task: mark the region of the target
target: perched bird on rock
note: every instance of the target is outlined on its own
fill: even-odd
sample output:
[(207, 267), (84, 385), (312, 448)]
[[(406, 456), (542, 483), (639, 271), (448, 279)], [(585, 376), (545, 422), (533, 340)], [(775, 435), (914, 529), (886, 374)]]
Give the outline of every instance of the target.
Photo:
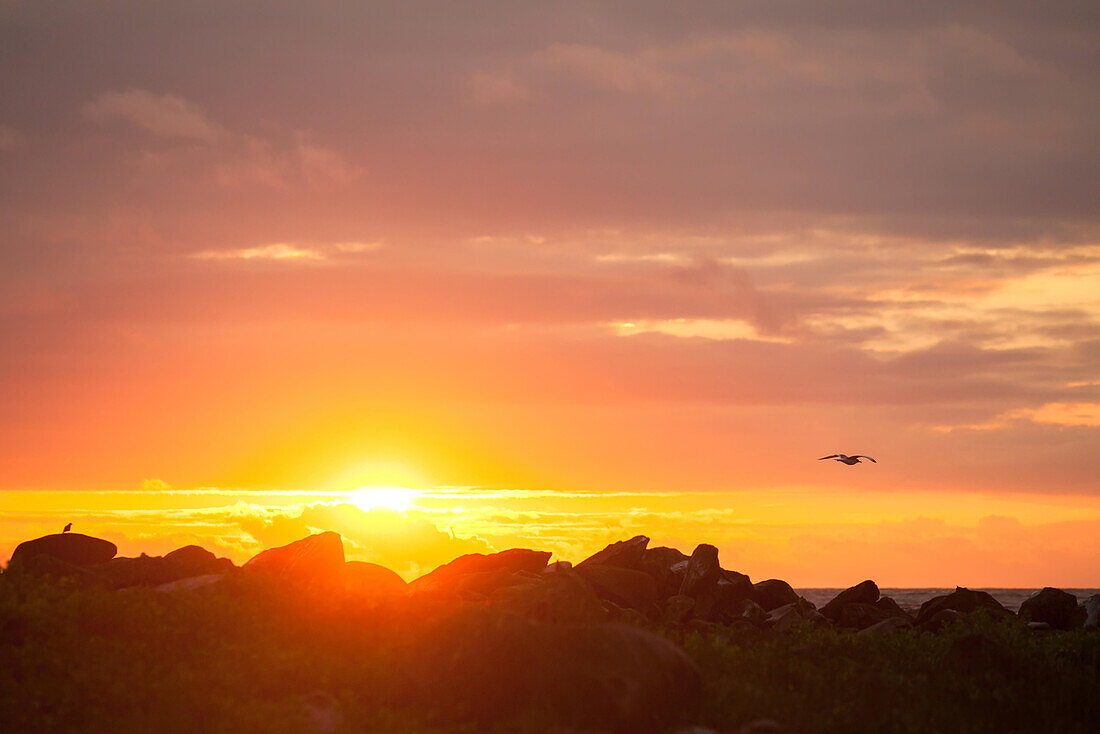
[(72, 525), (71, 521), (64, 527), (63, 532), (64, 533), (71, 531)]
[(873, 463), (877, 463), (876, 460), (871, 457), (863, 455), (856, 455), (850, 456), (843, 454), (836, 454), (825, 457), (822, 457), (818, 460), (834, 459), (847, 465), (852, 465), (862, 463), (860, 460), (861, 458), (869, 460)]

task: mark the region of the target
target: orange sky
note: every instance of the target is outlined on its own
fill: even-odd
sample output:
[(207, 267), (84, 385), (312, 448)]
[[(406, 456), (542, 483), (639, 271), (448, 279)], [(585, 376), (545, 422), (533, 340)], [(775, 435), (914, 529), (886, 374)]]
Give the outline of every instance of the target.
[[(1100, 228), (1096, 12), (1073, 4), (979, 4), (942, 12), (845, 1), (823, 12), (816, 3), (567, 3), (545, 8), (493, 3), (329, 3), (310, 9), (280, 2), (197, 2), (171, 9), (130, 1), (102, 4), (13, 2), (0, 4), (0, 410), (0, 551), (71, 520), (135, 553), (198, 540), (242, 560), (258, 548), (316, 529), (341, 529), (358, 557), (384, 561), (408, 575), (460, 552), (534, 544), (571, 559), (638, 531), (666, 544), (717, 543), (730, 567), (807, 585), (845, 585), (871, 575), (884, 585), (1100, 585)], [(342, 506), (347, 490), (391, 484), (425, 491), (402, 513)], [(880, 463), (848, 467), (815, 459), (839, 451), (872, 454)]]

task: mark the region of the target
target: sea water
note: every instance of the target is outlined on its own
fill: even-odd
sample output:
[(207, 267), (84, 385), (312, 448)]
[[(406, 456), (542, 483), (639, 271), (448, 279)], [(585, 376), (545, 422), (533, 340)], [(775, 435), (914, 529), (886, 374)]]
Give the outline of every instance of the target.
[[(881, 595), (893, 598), (903, 609), (916, 611), (924, 601), (953, 592), (955, 588), (880, 588)], [(1040, 590), (1033, 588), (981, 588), (976, 590), (988, 592), (1006, 608), (1016, 612), (1025, 599)], [(838, 588), (805, 588), (796, 590), (797, 593), (810, 601), (820, 608), (843, 590)], [(1076, 596), (1079, 603), (1095, 594), (1100, 594), (1100, 589), (1079, 589), (1067, 588), (1063, 590)]]

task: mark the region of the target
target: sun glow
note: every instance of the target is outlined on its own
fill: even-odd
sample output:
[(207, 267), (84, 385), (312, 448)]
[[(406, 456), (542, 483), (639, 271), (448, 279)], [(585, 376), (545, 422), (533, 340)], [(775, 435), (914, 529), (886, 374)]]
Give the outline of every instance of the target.
[(367, 511), (379, 508), (389, 509), (398, 512), (405, 512), (419, 493), (418, 490), (403, 487), (389, 486), (371, 486), (350, 490), (347, 494), (348, 500), (362, 510)]

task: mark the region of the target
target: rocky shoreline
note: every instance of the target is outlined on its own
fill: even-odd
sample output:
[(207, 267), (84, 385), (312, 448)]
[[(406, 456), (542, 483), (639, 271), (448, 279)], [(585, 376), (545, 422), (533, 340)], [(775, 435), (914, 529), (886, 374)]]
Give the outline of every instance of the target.
[(408, 685), (451, 721), (497, 721), (521, 708), (549, 711), (551, 719), (590, 727), (585, 731), (661, 732), (691, 720), (705, 687), (700, 671), (680, 644), (692, 635), (721, 640), (747, 635), (786, 636), (811, 627), (867, 637), (936, 635), (975, 614), (1013, 624), (1037, 636), (1084, 629), (1100, 631), (1100, 594), (1082, 600), (1054, 587), (1038, 591), (1013, 614), (987, 592), (962, 588), (924, 602), (919, 609), (905, 609), (869, 579), (842, 591), (819, 608), (778, 578), (753, 582), (747, 575), (722, 567), (716, 547), (701, 543), (689, 555), (671, 547), (651, 547), (645, 535), (617, 542), (578, 563), (550, 562), (551, 552), (523, 549), (461, 556), (408, 583), (394, 572), (379, 565), (345, 560), (342, 538), (335, 532), (323, 532), (262, 552), (240, 566), (197, 546), (187, 546), (162, 556), (117, 557), (113, 543), (77, 533), (50, 534), (18, 545), (2, 579), (63, 579), (74, 587), (122, 592), (146, 587), (167, 599), (222, 592), (250, 584), (273, 590), (281, 598), (308, 600), (310, 605), (338, 607), (344, 615), (370, 609), (377, 619), (417, 620), (423, 630), (409, 655), (419, 672)]

